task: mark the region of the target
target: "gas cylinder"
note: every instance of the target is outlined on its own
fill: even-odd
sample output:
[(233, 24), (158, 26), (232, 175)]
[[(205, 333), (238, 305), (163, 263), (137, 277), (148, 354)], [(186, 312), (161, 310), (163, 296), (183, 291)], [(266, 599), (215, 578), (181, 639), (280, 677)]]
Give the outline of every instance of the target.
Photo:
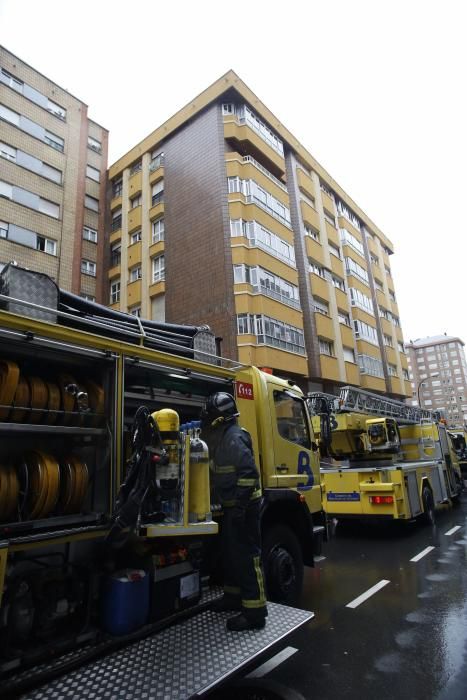
[(210, 495), (209, 472), (209, 451), (205, 442), (199, 438), (200, 430), (200, 424), (197, 420), (192, 423), (192, 436), (190, 439), (190, 457), (189, 480), (189, 518), (191, 522), (205, 521), (210, 512)]

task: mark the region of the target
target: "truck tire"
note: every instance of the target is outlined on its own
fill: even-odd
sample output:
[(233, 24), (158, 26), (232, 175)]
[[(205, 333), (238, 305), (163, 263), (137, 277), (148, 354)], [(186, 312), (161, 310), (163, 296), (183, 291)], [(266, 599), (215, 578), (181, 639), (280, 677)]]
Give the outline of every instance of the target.
[(435, 525), (435, 506), (432, 491), (426, 484), (422, 491), (422, 500), (423, 508), (422, 521), (427, 525)]
[(292, 530), (287, 525), (273, 525), (265, 531), (263, 538), (262, 551), (263, 564), (265, 575), (268, 600), (289, 605), (296, 605), (301, 595), (304, 569), (302, 552), (300, 542)]

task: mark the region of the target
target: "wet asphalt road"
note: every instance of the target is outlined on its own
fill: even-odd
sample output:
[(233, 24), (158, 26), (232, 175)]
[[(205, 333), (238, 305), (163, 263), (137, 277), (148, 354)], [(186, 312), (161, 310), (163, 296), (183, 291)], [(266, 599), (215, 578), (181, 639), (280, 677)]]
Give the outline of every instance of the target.
[[(434, 528), (411, 523), (403, 528), (362, 526), (337, 527), (335, 539), (325, 545), (325, 559), (314, 569), (306, 569), (303, 600), (300, 607), (314, 611), (316, 616), (308, 626), (288, 639), (284, 646), (290, 656), (265, 676), (301, 693), (304, 697), (325, 700), (467, 700), (467, 494), (462, 494), (460, 505), (438, 514)], [(346, 607), (378, 583), (382, 588), (354, 607)], [(423, 555), (416, 561), (410, 560), (417, 555)]]

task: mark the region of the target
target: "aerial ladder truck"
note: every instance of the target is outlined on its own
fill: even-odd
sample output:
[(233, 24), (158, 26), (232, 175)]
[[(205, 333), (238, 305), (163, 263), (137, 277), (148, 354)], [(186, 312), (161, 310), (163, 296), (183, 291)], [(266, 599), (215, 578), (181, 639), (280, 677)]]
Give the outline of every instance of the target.
[(452, 503), (460, 494), (463, 484), (459, 461), (447, 428), (440, 413), (427, 410), (357, 388), (346, 386), (341, 389), (339, 397), (317, 392), (307, 395), (314, 431), (320, 447), (323, 506), (329, 517), (344, 518), (411, 521), (418, 517), (428, 523), (434, 523), (435, 510), (443, 504)]

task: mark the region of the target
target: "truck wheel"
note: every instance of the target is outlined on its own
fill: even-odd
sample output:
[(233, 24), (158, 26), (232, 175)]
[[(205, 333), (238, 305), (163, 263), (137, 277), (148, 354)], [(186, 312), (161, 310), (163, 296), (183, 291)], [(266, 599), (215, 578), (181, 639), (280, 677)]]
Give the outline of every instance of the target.
[(425, 524), (430, 525), (435, 525), (435, 508), (434, 501), (431, 489), (427, 486), (424, 486), (422, 492), (422, 497), (423, 509), (422, 520)]
[(274, 602), (283, 603), (289, 605), (293, 605), (297, 603), (301, 593), (303, 578), (303, 559), (301, 547), (297, 537), (290, 528), (284, 525), (275, 525), (267, 529), (264, 535), (262, 548), (263, 554), (263, 560), (268, 598)]

